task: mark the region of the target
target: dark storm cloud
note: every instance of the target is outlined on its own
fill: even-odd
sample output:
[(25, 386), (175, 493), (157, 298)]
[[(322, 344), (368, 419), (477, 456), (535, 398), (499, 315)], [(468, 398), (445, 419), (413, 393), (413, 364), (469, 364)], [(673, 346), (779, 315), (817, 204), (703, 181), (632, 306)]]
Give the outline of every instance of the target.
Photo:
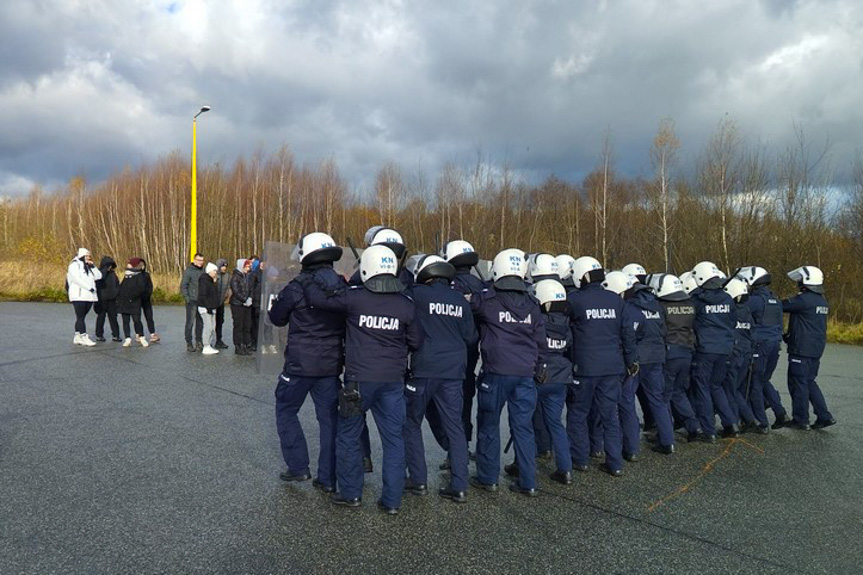
[(604, 135), (612, 134), (618, 170), (628, 175), (649, 174), (648, 151), (661, 117), (674, 118), (686, 162), (696, 157), (722, 118), (731, 117), (749, 139), (760, 139), (779, 152), (793, 135), (795, 121), (814, 142), (830, 137), (836, 167), (846, 166), (854, 149), (861, 145), (863, 78), (863, 9), (850, 0), (784, 2), (779, 0), (678, 3), (644, 1), (577, 3), (552, 0), (426, 3), (334, 0), (297, 2), (276, 7), (264, 1), (32, 2), (20, 0), (0, 6), (0, 32), (8, 49), (0, 57), (0, 194), (24, 193), (33, 182), (56, 183), (83, 172), (92, 182), (128, 165), (138, 165), (177, 150), (189, 154), (191, 117), (203, 103), (214, 107), (198, 123), (201, 162), (231, 163), (238, 157), (289, 145), (298, 159), (315, 163), (332, 157), (352, 186), (367, 188), (378, 168), (391, 160), (410, 172), (420, 165), (433, 177), (448, 160), (470, 165), (480, 155), (535, 180), (551, 174), (578, 179), (597, 165)]

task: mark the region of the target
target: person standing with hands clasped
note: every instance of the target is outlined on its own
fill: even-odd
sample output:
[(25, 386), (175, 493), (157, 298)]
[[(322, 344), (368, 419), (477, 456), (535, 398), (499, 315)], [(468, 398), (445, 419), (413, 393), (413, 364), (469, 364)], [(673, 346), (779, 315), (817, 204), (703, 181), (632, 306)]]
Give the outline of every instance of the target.
[[(198, 312), (197, 293), (199, 278), (203, 271), (204, 259), (202, 253), (196, 253), (191, 264), (184, 270), (180, 286), (180, 292), (184, 299), (186, 308), (186, 316), (184, 332), (188, 352), (202, 351), (203, 347), (202, 339), (203, 320)], [(192, 330), (194, 325), (194, 343)]]
[(92, 346), (97, 345), (90, 338), (86, 331), (85, 317), (98, 299), (96, 285), (96, 281), (101, 279), (102, 275), (99, 269), (95, 267), (90, 251), (85, 248), (79, 248), (76, 256), (68, 266), (66, 280), (69, 300), (73, 305), (76, 314), (74, 345)]
[(216, 277), (218, 270), (217, 266), (212, 263), (208, 263), (205, 268), (205, 273), (201, 274), (199, 278), (198, 295), (198, 312), (201, 316), (203, 320), (202, 340), (204, 344), (201, 354), (208, 355), (218, 354), (219, 350), (213, 347), (215, 337), (214, 333), (215, 329), (215, 311), (220, 304), (218, 288), (216, 284)]
[(233, 323), (233, 340), (235, 347), (235, 354), (240, 355), (251, 355), (251, 312), (252, 300), (251, 287), (247, 279), (247, 275), (251, 269), (252, 262), (248, 259), (238, 259), (236, 268), (232, 274), (230, 283), (231, 295), (229, 299)]

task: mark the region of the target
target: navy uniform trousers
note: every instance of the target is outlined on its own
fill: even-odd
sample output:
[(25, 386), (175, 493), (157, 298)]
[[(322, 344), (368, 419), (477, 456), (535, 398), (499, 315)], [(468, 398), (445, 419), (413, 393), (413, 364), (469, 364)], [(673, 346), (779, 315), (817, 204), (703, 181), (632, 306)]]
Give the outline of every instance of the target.
[(545, 383), (537, 386), (538, 404), (536, 411), (541, 411), (543, 416), (542, 423), (543, 428), (547, 428), (550, 446), (553, 450), (557, 470), (567, 472), (572, 470), (572, 463), (566, 430), (562, 422), (563, 410), (567, 395), (567, 383)]
[(801, 425), (809, 424), (809, 408), (810, 402), (818, 420), (828, 421), (834, 418), (828, 409), (822, 392), (816, 381), (820, 366), (820, 359), (790, 355), (788, 370), (788, 387), (792, 400), (792, 415), (795, 422)]
[(434, 404), (440, 427), (446, 437), (451, 467), (451, 488), (457, 491), (467, 490), (468, 472), (468, 462), (467, 443), (462, 422), (463, 388), (463, 380), (447, 380), (427, 378), (412, 378), (405, 387), (406, 411), (404, 430), (405, 453), (409, 475), (414, 484), (428, 484), (428, 474), (421, 426), (427, 408)]
[(749, 397), (754, 416), (760, 425), (768, 425), (765, 402), (773, 411), (775, 416), (779, 418), (788, 415), (781, 402), (780, 396), (770, 380), (778, 363), (780, 347), (780, 341), (760, 342), (756, 347), (753, 359), (753, 368), (751, 388)]
[(689, 434), (701, 433), (700, 424), (689, 400), (688, 391), (690, 387), (691, 356), (671, 359), (667, 360), (663, 367), (665, 382), (664, 396), (670, 405), (672, 414), (684, 423), (685, 428)]
[[(665, 446), (674, 445), (673, 425), (669, 409), (669, 404), (664, 398), (664, 390), (665, 384), (663, 370), (663, 364), (657, 363), (642, 364), (637, 376), (629, 378), (624, 382), (620, 407), (621, 423), (624, 454), (638, 454), (640, 446), (640, 432), (638, 418), (635, 409), (635, 398), (638, 389), (643, 389), (648, 411), (652, 414), (652, 419), (656, 427), (659, 444)], [(644, 420), (647, 422), (647, 413)]]
[(403, 434), (405, 414), (404, 384), (400, 382), (384, 383), (360, 382), (358, 386), (362, 413), (345, 418), (340, 415), (338, 419), (336, 442), (336, 472), (340, 494), (346, 499), (361, 498), (364, 478), (363, 471), (363, 450), (361, 438), (365, 424), (365, 412), (371, 410), (381, 438), (383, 454), (382, 477), (383, 487), (381, 499), (384, 506), (396, 509), (400, 507), (405, 478), (405, 456)]
[(694, 391), (695, 407), (703, 432), (709, 435), (716, 434), (714, 409), (718, 412), (723, 426), (729, 426), (737, 423), (728, 401), (723, 385), (728, 367), (730, 355), (705, 353), (696, 353), (692, 368), (692, 376)]
[(275, 394), (276, 405), (275, 409), (277, 429), (283, 458), (291, 475), (309, 474), (309, 455), (306, 439), (298, 417), (298, 413), (309, 393), (312, 397), (320, 432), (320, 451), (318, 461), (317, 480), (328, 487), (335, 487), (335, 447), (338, 401), (337, 396), (340, 384), (337, 376), (318, 377), (288, 376), (283, 374), (279, 376)]
[(506, 403), (509, 416), (509, 425), (513, 438), (519, 472), (519, 484), (522, 489), (536, 489), (535, 475), (536, 469), (536, 449), (532, 423), (532, 419), (537, 399), (536, 387), (532, 377), (508, 376), (489, 373), (482, 373), (477, 381), (477, 450), (476, 459), (477, 477), (481, 483), (492, 484), (498, 483), (500, 468), (500, 418), (503, 407)]
[(752, 390), (747, 388), (750, 381), (750, 368), (749, 355), (736, 354), (732, 358), (728, 370), (725, 382), (725, 391), (731, 408), (737, 420), (752, 423), (756, 421), (749, 402), (746, 396)]
[(589, 460), (589, 452), (591, 440), (589, 436), (589, 414), (594, 401), (600, 419), (607, 467), (613, 471), (622, 470), (622, 444), (618, 410), (620, 400), (623, 375), (611, 375), (609, 376), (582, 376), (575, 379), (571, 387), (572, 400), (567, 412), (567, 421), (566, 428), (569, 439), (573, 465), (587, 465)]

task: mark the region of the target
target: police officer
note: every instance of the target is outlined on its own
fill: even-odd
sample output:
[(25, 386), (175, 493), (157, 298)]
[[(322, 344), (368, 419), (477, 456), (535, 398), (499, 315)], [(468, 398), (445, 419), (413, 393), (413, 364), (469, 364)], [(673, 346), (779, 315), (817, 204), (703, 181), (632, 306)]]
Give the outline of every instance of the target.
[[(364, 241), (366, 248), (377, 245), (382, 245), (391, 249), (394, 253), (398, 262), (403, 262), (406, 258), (407, 250), (406, 245), (401, 234), (394, 229), (381, 225), (377, 225), (368, 229), (364, 237)], [(397, 276), (404, 286), (408, 287), (413, 284), (414, 279), (413, 275), (407, 267), (403, 265), (399, 265)], [(349, 281), (350, 285), (362, 285), (363, 281), (358, 269), (354, 274)]]
[(285, 351), (285, 362), (275, 390), (277, 427), (282, 453), (288, 469), (279, 476), (286, 481), (304, 481), (310, 478), (309, 457), (306, 439), (299, 421), (298, 413), (308, 394), (311, 394), (320, 430), (320, 449), (317, 472), (313, 485), (328, 493), (335, 492), (336, 482), (335, 447), (339, 382), (343, 359), (344, 320), (339, 314), (311, 307), (306, 297), (306, 292), (343, 289), (347, 283), (333, 268), (333, 262), (341, 258), (342, 250), (328, 234), (317, 232), (303, 236), (298, 242), (294, 257), (300, 261), (302, 268), (299, 274), (281, 290), (268, 313), (271, 322), (279, 327), (290, 324)]
[(461, 293), (451, 288), (450, 281), (455, 274), (455, 268), (437, 255), (426, 255), (416, 264), (415, 283), (411, 293), (416, 305), (417, 317), (424, 334), (423, 345), (411, 355), (411, 379), (407, 382), (405, 392), (407, 413), (404, 428), (405, 450), (409, 477), (405, 485), (405, 491), (418, 495), (427, 494), (427, 471), (421, 426), (426, 407), (433, 401), (447, 440), (451, 471), (450, 485), (439, 490), (439, 495), (459, 503), (465, 502), (468, 482), (468, 450), (462, 422), (462, 387), (467, 357), (467, 348), (477, 344), (477, 333), (469, 305)]
[(827, 324), (829, 309), (827, 301), (823, 295), (823, 273), (819, 268), (812, 266), (802, 266), (788, 273), (788, 277), (798, 283), (799, 293), (793, 298), (782, 300), (783, 311), (789, 314), (789, 328), (786, 341), (788, 346), (788, 386), (792, 399), (792, 421), (785, 426), (801, 430), (809, 430), (809, 405), (810, 402), (817, 418), (811, 428), (817, 429), (825, 428), (836, 424), (816, 380), (820, 365), (820, 359), (826, 345)]
[(558, 264), (558, 268), (559, 280), (568, 294), (576, 290), (572, 277), (572, 265), (575, 260), (570, 254), (560, 254), (555, 257)]
[(638, 370), (637, 351), (634, 331), (623, 323), (623, 301), (619, 296), (603, 288), (605, 273), (600, 263), (592, 257), (582, 256), (574, 262), (572, 276), (578, 290), (568, 296), (572, 316), (574, 344), (574, 378), (567, 414), (567, 430), (574, 469), (587, 472), (590, 445), (588, 416), (594, 401), (601, 423), (606, 459), (601, 469), (616, 477), (622, 476), (622, 445), (618, 411), (624, 374), (635, 375)]
[(736, 322), (733, 299), (723, 290), (723, 275), (713, 262), (705, 261), (696, 265), (691, 274), (699, 287), (691, 293), (696, 310), (694, 329), (698, 340), (692, 370), (695, 395), (695, 406), (704, 435), (702, 439), (707, 442), (715, 442), (716, 437), (714, 407), (719, 414), (723, 426), (722, 437), (737, 437), (737, 420), (731, 408), (723, 387), (727, 369), (733, 352)]
[(383, 448), (383, 490), (377, 506), (389, 514), (398, 514), (405, 480), (405, 463), (403, 429), (405, 417), (404, 376), (407, 369), (408, 351), (418, 349), (422, 342), (422, 330), (415, 318), (414, 302), (403, 293), (404, 285), (397, 279), (398, 261), (392, 250), (382, 244), (365, 249), (360, 260), (359, 273), (364, 285), (338, 291), (309, 290), (306, 295), (313, 306), (341, 314), (346, 320), (345, 359), (345, 383), (340, 393), (338, 425), (336, 443), (336, 470), (339, 492), (331, 497), (335, 504), (351, 507), (360, 507), (363, 484), (363, 471), (361, 438), (365, 412), (371, 410), (381, 437)]
[[(479, 262), (479, 255), (468, 241), (461, 240), (454, 240), (446, 243), (442, 251), (442, 257), (455, 268), (455, 274), (452, 280), (452, 286), (466, 296), (480, 293), (486, 287), (482, 279), (472, 273)], [(476, 369), (479, 358), (479, 349), (478, 344), (468, 346), (466, 369), (463, 384), (463, 403), (462, 420), (467, 442), (471, 441), (473, 434), (472, 412), (473, 406), (473, 400), (476, 394)]]
[(666, 359), (663, 367), (664, 383), (664, 398), (671, 408), (672, 415), (682, 423), (688, 434), (688, 441), (695, 441), (703, 434), (687, 394), (690, 384), (690, 374), (692, 359), (696, 341), (693, 326), (695, 318), (695, 307), (683, 287), (681, 280), (672, 274), (652, 274), (648, 280), (649, 285), (654, 288), (657, 300), (664, 308), (666, 321)]
[(723, 289), (734, 299), (736, 323), (734, 349), (724, 385), (730, 405), (737, 419), (741, 421), (741, 431), (751, 431), (763, 434), (769, 432), (769, 427), (760, 425), (756, 420), (747, 397), (750, 392), (749, 383), (751, 375), (753, 340), (753, 319), (751, 311), (747, 303), (749, 297), (747, 284), (743, 281), (736, 277), (731, 277)]
[(749, 397), (753, 413), (761, 428), (769, 424), (765, 409), (765, 403), (769, 404), (775, 415), (774, 430), (783, 427), (788, 420), (787, 413), (775, 388), (770, 381), (778, 363), (783, 327), (783, 317), (781, 300), (770, 289), (772, 278), (766, 269), (756, 266), (747, 266), (739, 269), (736, 275), (750, 286), (750, 294), (747, 303), (751, 311), (754, 323), (753, 336), (753, 364)]
[(476, 476), (471, 478), (471, 485), (489, 491), (497, 491), (500, 466), (500, 417), (503, 406), (507, 406), (519, 470), (519, 480), (509, 488), (526, 496), (537, 496), (535, 476), (536, 469), (534, 435), (531, 421), (537, 398), (534, 377), (540, 348), (546, 345), (544, 323), (537, 302), (528, 294), (524, 281), (527, 266), (524, 252), (517, 249), (505, 249), (494, 258), (492, 268), (493, 285), (479, 294), (472, 295), (470, 301), (480, 332), (482, 359), (482, 372), (477, 383), (478, 418)]

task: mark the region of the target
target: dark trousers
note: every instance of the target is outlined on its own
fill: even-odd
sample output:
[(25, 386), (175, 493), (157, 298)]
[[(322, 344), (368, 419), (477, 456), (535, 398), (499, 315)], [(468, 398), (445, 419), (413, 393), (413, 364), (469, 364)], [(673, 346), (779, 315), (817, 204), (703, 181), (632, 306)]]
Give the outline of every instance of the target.
[(465, 433), (468, 443), (472, 439), (474, 427), (472, 421), (473, 400), (476, 395), (476, 368), (479, 358), (479, 351), (477, 345), (467, 349), (467, 363), (465, 377), (463, 384), (463, 399), (462, 420)]
[(571, 403), (568, 408), (566, 426), (573, 463), (577, 465), (587, 465), (589, 460), (590, 439), (589, 434), (589, 416), (592, 406), (595, 406), (600, 418), (603, 437), (603, 444), (606, 454), (606, 465), (610, 470), (622, 470), (622, 444), (618, 410), (618, 405), (620, 401), (623, 376), (617, 374), (609, 376), (581, 376), (576, 378), (570, 388), (572, 392)]
[(153, 311), (152, 301), (148, 299), (142, 301), (142, 310), (146, 323), (149, 333), (152, 334), (156, 332)]
[(395, 508), (400, 507), (405, 478), (405, 461), (403, 431), (405, 416), (404, 384), (400, 382), (386, 383), (358, 382), (362, 413), (348, 417), (338, 416), (336, 443), (336, 472), (339, 490), (343, 497), (350, 499), (362, 497), (364, 477), (362, 460), (363, 452), (360, 439), (364, 425), (366, 411), (371, 410), (381, 438), (383, 455), (382, 476), (383, 486), (381, 500), (386, 507)]
[(194, 325), (195, 342), (202, 342), (203, 320), (197, 310), (197, 302), (191, 302), (186, 304), (186, 314), (184, 334), (187, 343), (193, 343), (192, 330)]
[(89, 312), (93, 305), (93, 302), (75, 301), (72, 302), (76, 317), (75, 328), (76, 333), (84, 334), (86, 332), (85, 315)]
[(225, 305), (223, 304), (216, 308), (215, 319), (215, 329), (217, 341), (223, 341), (223, 326), (225, 318)]
[(545, 421), (544, 412), (539, 401), (532, 417), (532, 424), (534, 431), (536, 449), (537, 453), (545, 453), (552, 451), (552, 440), (549, 428)]
[(316, 480), (329, 487), (336, 487), (335, 446), (338, 411), (338, 393), (340, 382), (337, 376), (321, 377), (288, 376), (281, 374), (278, 379), (275, 395), (276, 404), (275, 408), (276, 422), (282, 455), (289, 472), (293, 475), (309, 474), (309, 454), (306, 439), (297, 414), (310, 393), (314, 403), (316, 416), (319, 425), (320, 443)]
[(663, 446), (674, 445), (673, 421), (669, 407), (669, 401), (665, 400), (663, 364), (657, 363), (648, 363), (640, 366), (640, 370), (638, 374), (639, 382), (639, 388), (643, 389), (647, 404), (647, 410), (651, 414), (657, 430), (659, 444)]
[(253, 304), (251, 308), (249, 334), (250, 332), (250, 344), (257, 347), (258, 341), (260, 317), (260, 309)]
[(664, 365), (665, 395), (669, 398), (672, 414), (683, 422), (688, 433), (693, 434), (701, 431), (700, 424), (691, 404), (688, 393), (690, 385), (691, 357), (668, 359)]
[(477, 382), (477, 403), (478, 407), (476, 465), (478, 479), (483, 483), (497, 484), (500, 470), (500, 418), (503, 406), (507, 406), (510, 430), (513, 435), (513, 440), (519, 472), (519, 484), (522, 489), (533, 489), (537, 486), (535, 481), (536, 463), (536, 450), (532, 422), (532, 417), (537, 398), (536, 387), (532, 377), (508, 376), (483, 372)]
[(718, 412), (723, 426), (728, 426), (738, 423), (729, 405), (723, 386), (730, 356), (723, 354), (696, 353), (692, 366), (693, 384), (695, 395), (695, 407), (703, 432), (710, 435), (716, 434), (714, 409)]
[(251, 341), (250, 335), (251, 315), (251, 308), (246, 306), (230, 304), (233, 326), (233, 342), (235, 346), (246, 345), (250, 345)]
[(95, 332), (97, 337), (104, 337), (104, 327), (106, 318), (108, 319), (111, 331), (112, 337), (119, 338), (119, 325), (117, 317), (117, 309), (116, 300), (106, 300), (98, 302)]
[(547, 428), (554, 454), (557, 470), (566, 472), (572, 470), (572, 463), (566, 430), (562, 422), (563, 410), (567, 393), (567, 383), (546, 383), (537, 386), (537, 397), (538, 408), (543, 414), (543, 425)]
[(818, 420), (826, 421), (834, 419), (828, 408), (822, 392), (816, 381), (820, 366), (820, 359), (793, 355), (789, 355), (788, 376), (788, 386), (792, 401), (792, 412), (793, 420), (800, 425), (809, 424), (809, 408), (810, 402)]
[(755, 422), (755, 418), (747, 398), (750, 375), (750, 357), (748, 353), (746, 354), (736, 354), (732, 357), (726, 377), (724, 386), (731, 409), (738, 421), (743, 421), (749, 423)]
[(622, 439), (622, 453), (625, 455), (637, 455), (640, 450), (640, 429), (638, 417), (636, 409), (636, 395), (639, 384), (639, 375), (625, 377), (621, 390), (621, 394), (618, 409)]
[(461, 418), (463, 401), (462, 380), (449, 380), (425, 378), (413, 378), (405, 386), (406, 415), (403, 433), (405, 445), (405, 453), (409, 475), (414, 484), (428, 484), (428, 475), (421, 426), (427, 407), (434, 406), (439, 417), (441, 426), (448, 440), (451, 469), (450, 487), (458, 492), (467, 490), (468, 468), (467, 444)]
[(761, 425), (767, 425), (766, 406), (770, 407), (777, 418), (784, 417), (787, 413), (781, 402), (781, 398), (770, 380), (778, 364), (780, 349), (780, 341), (771, 341), (759, 342), (756, 348), (753, 366), (752, 387), (750, 394), (750, 401), (754, 415)]
[(136, 335), (143, 335), (143, 325), (141, 319), (140, 312), (133, 314), (122, 313), (122, 319), (124, 338), (131, 338), (130, 327), (130, 321), (133, 322)]

